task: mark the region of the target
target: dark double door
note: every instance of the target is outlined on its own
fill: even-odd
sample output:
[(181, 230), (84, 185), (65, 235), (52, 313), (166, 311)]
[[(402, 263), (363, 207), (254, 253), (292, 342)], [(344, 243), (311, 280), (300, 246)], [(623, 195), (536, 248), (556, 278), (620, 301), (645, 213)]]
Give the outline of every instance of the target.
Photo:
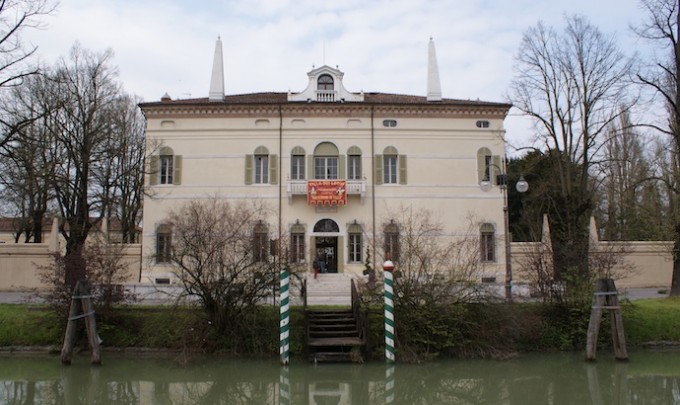
[(338, 273), (338, 237), (316, 237), (315, 249), (316, 257), (324, 262), (327, 273)]

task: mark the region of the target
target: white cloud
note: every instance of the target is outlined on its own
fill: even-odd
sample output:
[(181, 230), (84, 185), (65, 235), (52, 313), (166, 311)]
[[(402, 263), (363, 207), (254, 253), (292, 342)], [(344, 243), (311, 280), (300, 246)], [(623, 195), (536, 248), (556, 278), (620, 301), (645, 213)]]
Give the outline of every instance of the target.
[[(66, 54), (76, 40), (92, 52), (112, 48), (124, 88), (148, 101), (157, 100), (166, 92), (175, 97), (207, 97), (215, 38), (219, 35), (223, 38), (227, 94), (263, 91), (302, 91), (307, 83), (306, 72), (324, 63), (338, 67), (345, 72), (345, 86), (351, 91), (376, 91), (425, 95), (427, 43), (431, 35), (435, 40), (444, 97), (503, 101), (512, 75), (513, 58), (524, 30), (542, 20), (549, 24), (561, 24), (564, 12), (584, 14), (603, 31), (616, 34), (627, 52), (641, 44), (632, 40), (627, 26), (641, 18), (635, 0), (556, 0), (541, 2), (530, 0), (499, 1), (487, 0), (371, 0), (318, 1), (314, 0), (232, 0), (220, 2), (200, 2), (149, 0), (64, 0), (55, 15), (46, 17), (46, 30), (27, 32), (27, 39), (39, 46), (39, 57), (48, 64)], [(526, 124), (511, 116), (508, 120), (509, 138), (525, 136)]]

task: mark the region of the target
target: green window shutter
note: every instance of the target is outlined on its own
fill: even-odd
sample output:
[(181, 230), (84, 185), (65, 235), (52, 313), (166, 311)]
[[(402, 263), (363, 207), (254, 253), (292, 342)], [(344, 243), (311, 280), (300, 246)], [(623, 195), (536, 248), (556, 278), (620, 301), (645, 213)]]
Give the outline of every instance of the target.
[(307, 179), (315, 179), (314, 174), (314, 156), (312, 155), (308, 155), (307, 164)]
[(481, 183), (484, 179), (486, 171), (486, 157), (482, 151), (483, 150), (480, 150), (477, 155), (477, 171), (478, 177), (477, 184)]
[(399, 175), (399, 184), (403, 185), (407, 184), (407, 162), (406, 155), (398, 155)]
[(496, 155), (494, 155), (492, 159), (493, 164), (491, 173), (493, 173), (492, 179), (491, 180), (493, 185), (498, 185), (498, 177), (501, 173), (501, 160), (500, 156)]
[(149, 185), (157, 185), (159, 181), (159, 159), (157, 155), (148, 156), (148, 160), (147, 171), (149, 175)]
[(337, 253), (337, 272), (340, 273), (344, 272), (343, 266), (345, 262), (344, 261), (344, 251), (345, 251), (343, 243), (343, 236), (338, 236), (337, 245), (338, 246)]
[(376, 155), (374, 159), (375, 164), (374, 183), (378, 185), (383, 184), (383, 155)]
[(245, 185), (249, 185), (253, 183), (253, 171), (254, 159), (254, 155), (250, 154), (245, 156)]
[(346, 156), (344, 155), (339, 155), (338, 158), (338, 179), (347, 179), (346, 166)]
[(182, 156), (180, 155), (174, 155), (173, 158), (173, 184), (176, 185), (180, 185), (181, 183), (182, 161)]
[(269, 162), (270, 168), (269, 166), (270, 171), (269, 176), (269, 183), (273, 185), (279, 184), (278, 183), (278, 155), (274, 154), (273, 154), (269, 156)]

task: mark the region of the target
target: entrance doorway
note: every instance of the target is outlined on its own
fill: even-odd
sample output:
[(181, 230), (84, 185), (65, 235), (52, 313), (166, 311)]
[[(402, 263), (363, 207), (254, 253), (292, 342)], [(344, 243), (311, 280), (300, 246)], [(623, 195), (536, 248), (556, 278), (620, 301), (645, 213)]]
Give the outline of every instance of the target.
[(338, 237), (317, 237), (315, 248), (316, 257), (325, 263), (325, 268), (327, 273), (338, 273)]

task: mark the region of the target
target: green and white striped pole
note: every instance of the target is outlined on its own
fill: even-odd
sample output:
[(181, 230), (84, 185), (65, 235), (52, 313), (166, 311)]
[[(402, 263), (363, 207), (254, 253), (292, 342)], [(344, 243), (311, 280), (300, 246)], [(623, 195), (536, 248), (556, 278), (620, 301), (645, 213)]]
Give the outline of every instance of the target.
[(389, 364), (386, 366), (385, 389), (385, 405), (393, 404), (394, 400), (395, 379), (394, 377), (395, 371), (395, 367), (393, 364)]
[(280, 368), (279, 394), (279, 405), (291, 405), (290, 384), (289, 370), (287, 366)]
[(394, 308), (393, 273), (394, 265), (391, 260), (387, 260), (383, 263), (384, 277), (384, 307), (385, 337), (385, 356), (387, 362), (395, 362), (394, 333), (395, 333)]
[(289, 300), (289, 275), (288, 268), (284, 266), (280, 272), (280, 361), (282, 365), (289, 365), (289, 354), (290, 346), (289, 342), (290, 330), (290, 317), (289, 313), (290, 309)]

